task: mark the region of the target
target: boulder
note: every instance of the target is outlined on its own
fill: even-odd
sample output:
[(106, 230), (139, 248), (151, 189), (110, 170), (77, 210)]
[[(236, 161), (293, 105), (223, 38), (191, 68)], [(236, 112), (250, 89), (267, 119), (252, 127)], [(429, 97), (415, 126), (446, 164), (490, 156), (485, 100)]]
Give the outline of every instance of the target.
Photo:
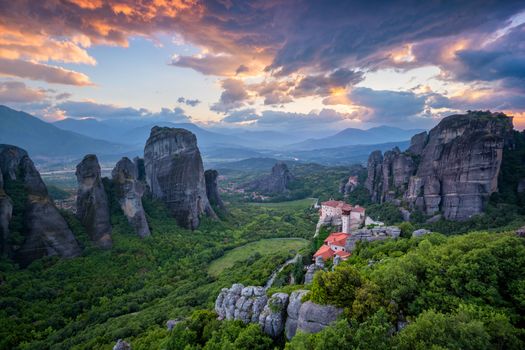
[(522, 227), (516, 230), (516, 232), (515, 232), (518, 237), (525, 237), (525, 226), (522, 226)]
[(275, 293), (268, 301), (264, 308), (259, 317), (259, 324), (264, 332), (273, 338), (277, 338), (283, 331), (285, 326), (286, 316), (287, 307), (289, 298), (288, 294), (284, 293)]
[(410, 221), (411, 213), (410, 211), (404, 208), (399, 208), (400, 212), (403, 218), (403, 221)]
[(289, 299), (287, 310), (287, 317), (285, 325), (285, 336), (289, 341), (296, 333), (299, 316), (299, 312), (302, 305), (303, 304), (302, 299), (308, 292), (307, 290), (298, 290), (291, 293)]
[(299, 315), (297, 323), (297, 330), (306, 333), (316, 333), (320, 331), (331, 323), (335, 321), (343, 311), (343, 309), (328, 305), (319, 305), (309, 301), (307, 301), (300, 306)]
[[(25, 150), (12, 145), (0, 145), (0, 215), (1, 245), (2, 253), (13, 258), (23, 266), (30, 264), (34, 260), (47, 256), (74, 257), (80, 255), (81, 250), (72, 232), (49, 196), (46, 187), (32, 161)], [(21, 241), (13, 243), (10, 239), (9, 223), (14, 215), (24, 216), (24, 226), (19, 233), (22, 237)], [(13, 204), (13, 198), (9, 195), (25, 197), (15, 199), (20, 203), (24, 203), (16, 209)], [(14, 187), (18, 187), (15, 194), (8, 191)], [(20, 211), (14, 213), (15, 209)]]
[(132, 349), (130, 344), (127, 342), (121, 339), (118, 339), (117, 343), (114, 345), (113, 350), (130, 350)]
[(168, 331), (172, 331), (175, 326), (182, 321), (177, 319), (175, 320), (171, 319), (173, 320), (169, 320), (166, 322), (166, 326)]
[(412, 236), (413, 237), (420, 237), (424, 235), (426, 235), (432, 233), (430, 230), (424, 229), (420, 229), (413, 231)]
[(88, 235), (93, 242), (98, 246), (105, 249), (111, 248), (112, 244), (111, 233), (111, 225), (109, 203), (101, 177), (101, 170), (96, 155), (91, 154), (85, 156), (81, 162), (76, 166), (76, 175), (78, 184), (77, 199), (77, 208), (76, 215), (85, 228)]
[(156, 126), (152, 128), (144, 150), (144, 161), (146, 180), (153, 197), (162, 200), (166, 205), (173, 216), (182, 227), (193, 229), (198, 227), (201, 215), (205, 214), (215, 218), (216, 216), (208, 200), (201, 154), (197, 146), (196, 136), (188, 130), (177, 128), (158, 127)]
[(116, 165), (112, 172), (112, 179), (116, 196), (122, 210), (128, 221), (134, 228), (137, 234), (141, 237), (150, 236), (150, 231), (144, 210), (142, 204), (142, 197), (144, 193), (144, 188), (143, 183), (138, 180), (138, 170), (137, 165), (128, 158), (124, 156)]
[(220, 197), (218, 186), (218, 171), (211, 169), (205, 171), (204, 176), (205, 174), (206, 192), (207, 196), (210, 203), (213, 206), (220, 209), (225, 209), (224, 203)]

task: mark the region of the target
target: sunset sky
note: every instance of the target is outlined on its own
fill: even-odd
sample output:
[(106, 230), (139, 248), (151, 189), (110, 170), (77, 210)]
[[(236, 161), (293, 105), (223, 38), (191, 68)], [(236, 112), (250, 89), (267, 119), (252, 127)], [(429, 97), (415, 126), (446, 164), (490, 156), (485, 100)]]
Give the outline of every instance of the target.
[(282, 130), (305, 129), (338, 130), (348, 126), (363, 128), (380, 125), (392, 125), (404, 128), (431, 127), (443, 116), (469, 109), (487, 109), (507, 112), (515, 116), (515, 125), (525, 127), (525, 1), (295, 1), (242, 1), (144, 0), (140, 1), (70, 0), (0, 0), (0, 103), (28, 112), (49, 121), (66, 118), (152, 118), (175, 122), (190, 121), (211, 126)]

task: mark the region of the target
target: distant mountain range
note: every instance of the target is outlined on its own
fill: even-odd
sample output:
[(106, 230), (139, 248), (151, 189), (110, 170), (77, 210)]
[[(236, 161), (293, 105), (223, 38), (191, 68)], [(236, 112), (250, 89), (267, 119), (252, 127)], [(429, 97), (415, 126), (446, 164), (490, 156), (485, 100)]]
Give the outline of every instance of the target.
[(238, 130), (216, 128), (209, 130), (191, 123), (173, 123), (164, 121), (119, 119), (101, 121), (94, 119), (66, 119), (52, 123), (47, 123), (27, 113), (16, 111), (5, 106), (0, 106), (0, 143), (12, 144), (26, 149), (35, 160), (59, 165), (64, 160), (73, 161), (89, 153), (96, 153), (102, 161), (112, 162), (123, 156), (133, 157), (142, 154), (145, 143), (154, 125), (182, 128), (192, 131), (196, 135), (205, 163), (214, 166), (221, 163), (253, 158), (273, 158), (292, 161), (307, 162), (315, 162), (328, 165), (345, 165), (364, 162), (371, 151), (378, 149), (384, 151), (396, 146), (405, 149), (411, 136), (421, 131), (417, 129), (409, 130), (383, 126), (366, 130), (348, 128), (330, 137), (300, 141), (301, 137), (291, 132)]
[(73, 157), (89, 153), (106, 154), (116, 154), (123, 153), (128, 149), (125, 146), (115, 143), (89, 137), (74, 132), (63, 130), (51, 124), (24, 112), (19, 112), (5, 106), (0, 106), (0, 143), (15, 145), (24, 149), (33, 157)]
[(332, 136), (318, 139), (309, 139), (302, 142), (290, 145), (289, 148), (296, 150), (308, 150), (334, 148), (345, 146), (381, 144), (392, 142), (407, 141), (414, 135), (423, 131), (422, 129), (414, 129), (408, 130), (387, 126), (381, 126), (365, 130), (354, 128), (347, 128)]

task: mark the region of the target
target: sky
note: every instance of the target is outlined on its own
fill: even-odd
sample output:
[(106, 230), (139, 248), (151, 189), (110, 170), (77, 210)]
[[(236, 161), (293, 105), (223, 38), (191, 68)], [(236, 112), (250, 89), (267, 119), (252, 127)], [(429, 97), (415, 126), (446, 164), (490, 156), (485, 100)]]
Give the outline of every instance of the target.
[(313, 132), (389, 125), (407, 129), (432, 127), (444, 116), (469, 110), (501, 111), (513, 116), (516, 128), (525, 128), (525, 1), (453, 1), (295, 0), (279, 1), (117, 0), (0, 0), (0, 103), (32, 114), (49, 122), (67, 118), (126, 119), (144, 119), (195, 123), (210, 127)]

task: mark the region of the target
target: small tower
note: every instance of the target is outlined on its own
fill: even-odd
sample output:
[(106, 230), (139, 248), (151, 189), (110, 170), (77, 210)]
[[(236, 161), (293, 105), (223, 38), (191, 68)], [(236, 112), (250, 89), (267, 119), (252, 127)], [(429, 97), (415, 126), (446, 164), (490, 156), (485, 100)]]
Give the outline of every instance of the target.
[(350, 233), (350, 218), (351, 210), (343, 210), (342, 213), (341, 217), (342, 223), (342, 232), (345, 233)]

